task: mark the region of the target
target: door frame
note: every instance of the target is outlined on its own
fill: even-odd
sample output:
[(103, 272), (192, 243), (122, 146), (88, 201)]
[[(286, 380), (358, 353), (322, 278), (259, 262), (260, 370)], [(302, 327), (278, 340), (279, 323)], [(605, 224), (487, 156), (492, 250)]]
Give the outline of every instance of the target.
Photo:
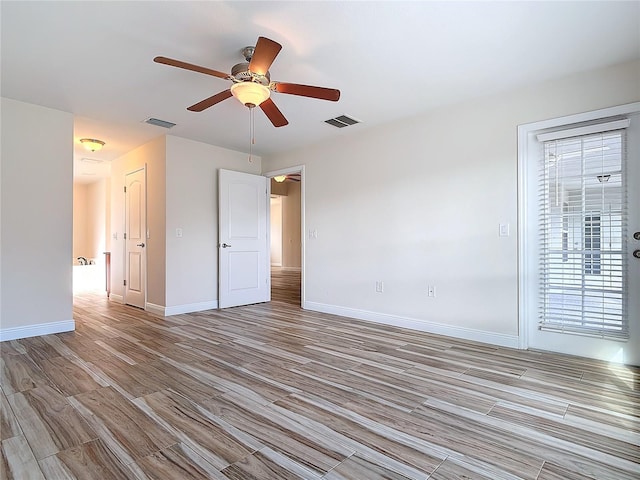
[[(305, 165), (298, 165), (281, 169), (264, 172), (262, 174), (270, 179), (275, 176), (292, 174), (296, 173), (300, 173), (301, 199), (300, 211), (301, 235), (301, 308), (306, 309), (305, 281), (306, 271), (306, 241), (305, 207), (306, 193), (305, 182)], [(268, 226), (267, 230), (269, 235), (269, 248), (270, 246), (270, 233), (271, 219), (269, 210), (268, 222)], [(271, 184), (269, 180), (268, 185), (268, 193), (271, 194), (270, 186)], [(270, 260), (269, 267), (270, 269)]]
[[(530, 346), (529, 329), (531, 322), (537, 322), (537, 311), (533, 311), (537, 304), (535, 300), (538, 295), (537, 282), (531, 279), (537, 277), (537, 256), (533, 250), (536, 243), (537, 231), (530, 231), (529, 226), (531, 221), (529, 204), (536, 193), (529, 190), (530, 183), (537, 178), (537, 171), (535, 163), (542, 149), (535, 135), (542, 130), (561, 127), (567, 125), (621, 115), (628, 115), (640, 112), (640, 101), (627, 104), (530, 123), (518, 126), (518, 294), (519, 298), (518, 307), (518, 348), (527, 350)], [(600, 358), (604, 360), (613, 360), (610, 358)]]

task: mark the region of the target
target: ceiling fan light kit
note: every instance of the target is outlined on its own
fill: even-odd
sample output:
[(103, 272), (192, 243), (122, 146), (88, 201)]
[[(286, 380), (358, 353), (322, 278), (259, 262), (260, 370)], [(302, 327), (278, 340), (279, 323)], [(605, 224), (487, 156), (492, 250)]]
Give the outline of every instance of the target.
[(280, 183), (284, 182), (287, 178), (287, 176), (285, 175), (277, 175), (279, 176), (274, 176), (273, 178), (276, 182)]
[(87, 138), (82, 138), (81, 140), (80, 138), (80, 143), (88, 150), (92, 152), (98, 151), (102, 149), (105, 144), (105, 142), (100, 140)]
[(246, 61), (233, 66), (230, 74), (162, 56), (154, 57), (155, 62), (213, 76), (234, 82), (230, 88), (205, 99), (187, 108), (190, 111), (200, 112), (212, 106), (233, 96), (250, 109), (259, 106), (275, 127), (281, 127), (289, 123), (270, 97), (272, 92), (301, 96), (323, 100), (336, 101), (340, 98), (340, 91), (335, 89), (281, 82), (271, 82), (269, 69), (282, 47), (279, 43), (264, 37), (259, 37), (255, 47), (245, 47), (241, 52)]
[(253, 108), (261, 104), (270, 97), (270, 90), (265, 86), (255, 82), (249, 81), (242, 81), (244, 82), (234, 83), (230, 88), (232, 95), (240, 101), (244, 105), (250, 108)]

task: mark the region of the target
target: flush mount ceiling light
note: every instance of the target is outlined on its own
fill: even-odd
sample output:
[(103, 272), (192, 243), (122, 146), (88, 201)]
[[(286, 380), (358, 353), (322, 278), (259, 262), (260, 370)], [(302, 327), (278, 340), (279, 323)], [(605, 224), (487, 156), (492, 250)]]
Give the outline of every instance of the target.
[(88, 150), (92, 152), (98, 151), (102, 149), (105, 144), (105, 142), (100, 140), (87, 138), (82, 138), (84, 139), (80, 139), (81, 144)]
[(276, 182), (281, 183), (285, 181), (287, 177), (286, 175), (279, 175), (272, 178), (276, 181)]
[(230, 89), (233, 96), (239, 100), (244, 105), (250, 108), (260, 105), (262, 103), (270, 97), (270, 90), (265, 86), (255, 82), (249, 81), (243, 81), (232, 85)]

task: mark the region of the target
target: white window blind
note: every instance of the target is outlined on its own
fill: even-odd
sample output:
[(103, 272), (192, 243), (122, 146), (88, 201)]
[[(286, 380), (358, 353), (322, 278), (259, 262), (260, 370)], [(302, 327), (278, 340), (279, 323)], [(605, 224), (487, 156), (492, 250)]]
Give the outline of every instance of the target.
[(624, 238), (626, 233), (625, 129), (618, 129), (565, 138), (560, 134), (553, 139), (544, 141), (544, 161), (541, 178), (540, 217), (541, 251), (540, 325), (541, 329), (624, 339), (628, 337), (628, 321), (626, 307), (626, 259)]

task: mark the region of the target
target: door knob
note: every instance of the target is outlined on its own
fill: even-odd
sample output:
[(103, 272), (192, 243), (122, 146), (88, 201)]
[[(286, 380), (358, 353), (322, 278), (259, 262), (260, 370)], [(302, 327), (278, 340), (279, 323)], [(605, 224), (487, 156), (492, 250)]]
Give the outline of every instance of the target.
[(137, 244), (137, 246), (144, 248), (145, 247), (145, 243), (141, 243)]
[(226, 243), (224, 243), (220, 246), (222, 246), (222, 248), (227, 248), (231, 247), (231, 245)]
[(633, 251), (633, 255), (635, 258), (639, 258), (640, 260), (640, 249), (637, 249)]
[(640, 231), (636, 232), (634, 232), (633, 237), (636, 240), (640, 240)]

